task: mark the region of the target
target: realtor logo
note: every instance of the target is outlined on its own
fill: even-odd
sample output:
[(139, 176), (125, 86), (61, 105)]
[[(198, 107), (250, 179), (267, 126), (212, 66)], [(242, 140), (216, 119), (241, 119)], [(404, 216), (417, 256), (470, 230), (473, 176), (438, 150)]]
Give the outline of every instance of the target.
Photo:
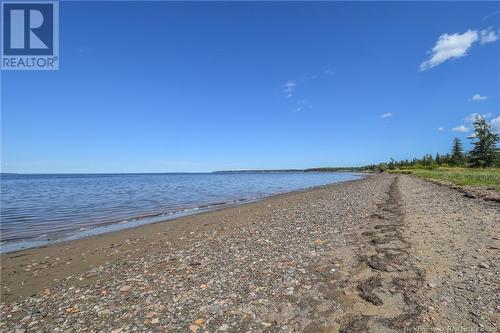
[(1, 1), (2, 16), (1, 67), (4, 70), (57, 70), (59, 66), (59, 50), (58, 1)]

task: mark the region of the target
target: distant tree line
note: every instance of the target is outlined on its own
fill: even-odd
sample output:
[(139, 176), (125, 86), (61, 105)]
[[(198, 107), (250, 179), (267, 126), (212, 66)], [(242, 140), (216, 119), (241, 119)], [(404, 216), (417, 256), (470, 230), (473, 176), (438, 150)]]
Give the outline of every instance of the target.
[(452, 152), (442, 155), (438, 153), (434, 156), (430, 154), (426, 154), (421, 158), (415, 158), (411, 160), (404, 160), (396, 161), (391, 158), (390, 162), (367, 166), (366, 168), (375, 171), (384, 171), (388, 169), (423, 168), (434, 168), (440, 166), (471, 167), (500, 167), (500, 151), (497, 146), (500, 140), (499, 135), (495, 134), (486, 120), (482, 117), (477, 117), (474, 122), (474, 134), (468, 138), (472, 140), (473, 148), (468, 152), (464, 152), (462, 141), (458, 138), (454, 138), (451, 151)]
[(446, 154), (427, 154), (420, 158), (408, 159), (397, 161), (393, 159), (386, 163), (375, 164), (357, 167), (324, 167), (304, 169), (274, 170), (238, 170), (216, 171), (214, 173), (239, 173), (246, 172), (250, 173), (265, 172), (330, 172), (349, 171), (353, 172), (376, 171), (382, 172), (388, 169), (410, 169), (419, 168), (432, 169), (438, 167), (446, 167), (450, 166), (457, 167), (500, 167), (500, 151), (497, 146), (500, 140), (499, 135), (495, 134), (486, 120), (482, 117), (477, 117), (474, 122), (474, 134), (468, 138), (472, 140), (473, 148), (468, 152), (464, 152), (463, 142), (458, 138), (454, 138), (452, 146), (451, 152)]

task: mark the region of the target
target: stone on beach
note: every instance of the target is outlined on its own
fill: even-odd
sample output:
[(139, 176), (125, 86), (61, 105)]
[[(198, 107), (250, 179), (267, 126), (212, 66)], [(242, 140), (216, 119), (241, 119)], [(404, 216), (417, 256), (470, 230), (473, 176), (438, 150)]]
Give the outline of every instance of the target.
[(121, 286), (119, 290), (121, 291), (119, 292), (128, 292), (132, 287), (128, 285), (123, 285), (125, 286)]

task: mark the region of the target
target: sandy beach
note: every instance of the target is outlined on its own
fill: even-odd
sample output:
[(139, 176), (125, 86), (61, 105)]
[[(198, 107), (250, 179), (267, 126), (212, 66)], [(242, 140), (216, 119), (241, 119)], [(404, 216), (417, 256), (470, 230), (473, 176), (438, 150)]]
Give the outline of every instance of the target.
[(429, 331), (435, 328), (474, 331), (497, 331), (499, 322), (500, 294), (498, 271), (500, 203), (467, 197), (457, 190), (408, 176), (382, 174), (330, 186), (272, 197), (261, 201), (59, 244), (1, 255), (1, 332), (374, 332)]

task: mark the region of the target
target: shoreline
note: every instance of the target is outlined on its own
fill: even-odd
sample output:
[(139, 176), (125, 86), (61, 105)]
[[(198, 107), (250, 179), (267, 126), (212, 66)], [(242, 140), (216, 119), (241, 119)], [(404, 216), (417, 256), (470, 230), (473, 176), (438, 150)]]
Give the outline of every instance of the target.
[(301, 188), (293, 190), (266, 195), (259, 197), (241, 198), (225, 202), (206, 204), (191, 208), (187, 208), (165, 213), (146, 214), (129, 217), (125, 220), (112, 221), (98, 224), (92, 227), (76, 229), (71, 231), (40, 236), (35, 238), (22, 239), (9, 241), (3, 241), (0, 245), (0, 254), (7, 254), (30, 249), (35, 249), (78, 240), (105, 234), (153, 224), (169, 222), (181, 218), (194, 215), (206, 213), (222, 209), (230, 208), (241, 205), (258, 202), (272, 197), (313, 190), (336, 185), (337, 184), (351, 181), (355, 181), (371, 176), (368, 174), (357, 173), (355, 179), (316, 186)]
[(495, 273), (500, 265), (497, 254), (500, 245), (497, 225), (500, 209), (499, 203), (466, 197), (456, 190), (413, 177), (381, 174), (301, 192), (288, 193), (252, 203), (106, 234), (52, 246), (2, 255), (2, 302), (0, 308), (0, 329), (7, 331), (87, 331), (128, 332), (141, 331), (246, 332), (343, 332), (366, 331), (373, 327), (383, 332), (418, 331), (459, 327), (469, 330), (493, 330), (499, 325), (497, 311), (500, 300), (496, 292), (499, 284)]
[[(265, 209), (269, 203), (285, 200), (289, 197), (296, 197), (305, 193), (332, 188), (344, 184), (363, 181), (373, 175), (362, 175), (357, 179), (296, 190), (272, 195), (259, 199), (243, 201), (227, 206), (219, 206), (209, 210), (196, 212), (186, 215), (160, 221), (102, 233), (76, 239), (62, 241), (40, 246), (0, 253), (1, 271), (3, 276), (14, 274), (26, 282), (21, 286), (16, 286), (11, 289), (16, 296), (8, 295), (3, 288), (0, 292), (2, 300), (12, 300), (18, 297), (24, 297), (41, 290), (42, 286), (51, 285), (68, 276), (83, 273), (99, 265), (105, 264), (108, 260), (95, 251), (99, 250), (126, 249), (137, 248), (142, 242), (154, 242), (158, 239), (165, 237), (175, 239), (180, 234), (196, 229), (203, 230), (211, 224), (218, 224), (212, 221), (225, 215), (238, 219), (238, 215), (244, 212), (251, 215), (254, 210)], [(58, 262), (72, 262), (62, 269), (52, 270), (49, 274), (32, 277), (31, 272), (31, 267), (26, 271), (18, 269), (29, 265), (33, 262), (38, 263), (43, 262), (47, 256), (50, 260), (56, 258)], [(82, 249), (93, 253), (89, 256), (80, 256)], [(225, 222), (226, 226), (242, 223), (240, 222)], [(172, 235), (165, 235), (168, 231)]]

